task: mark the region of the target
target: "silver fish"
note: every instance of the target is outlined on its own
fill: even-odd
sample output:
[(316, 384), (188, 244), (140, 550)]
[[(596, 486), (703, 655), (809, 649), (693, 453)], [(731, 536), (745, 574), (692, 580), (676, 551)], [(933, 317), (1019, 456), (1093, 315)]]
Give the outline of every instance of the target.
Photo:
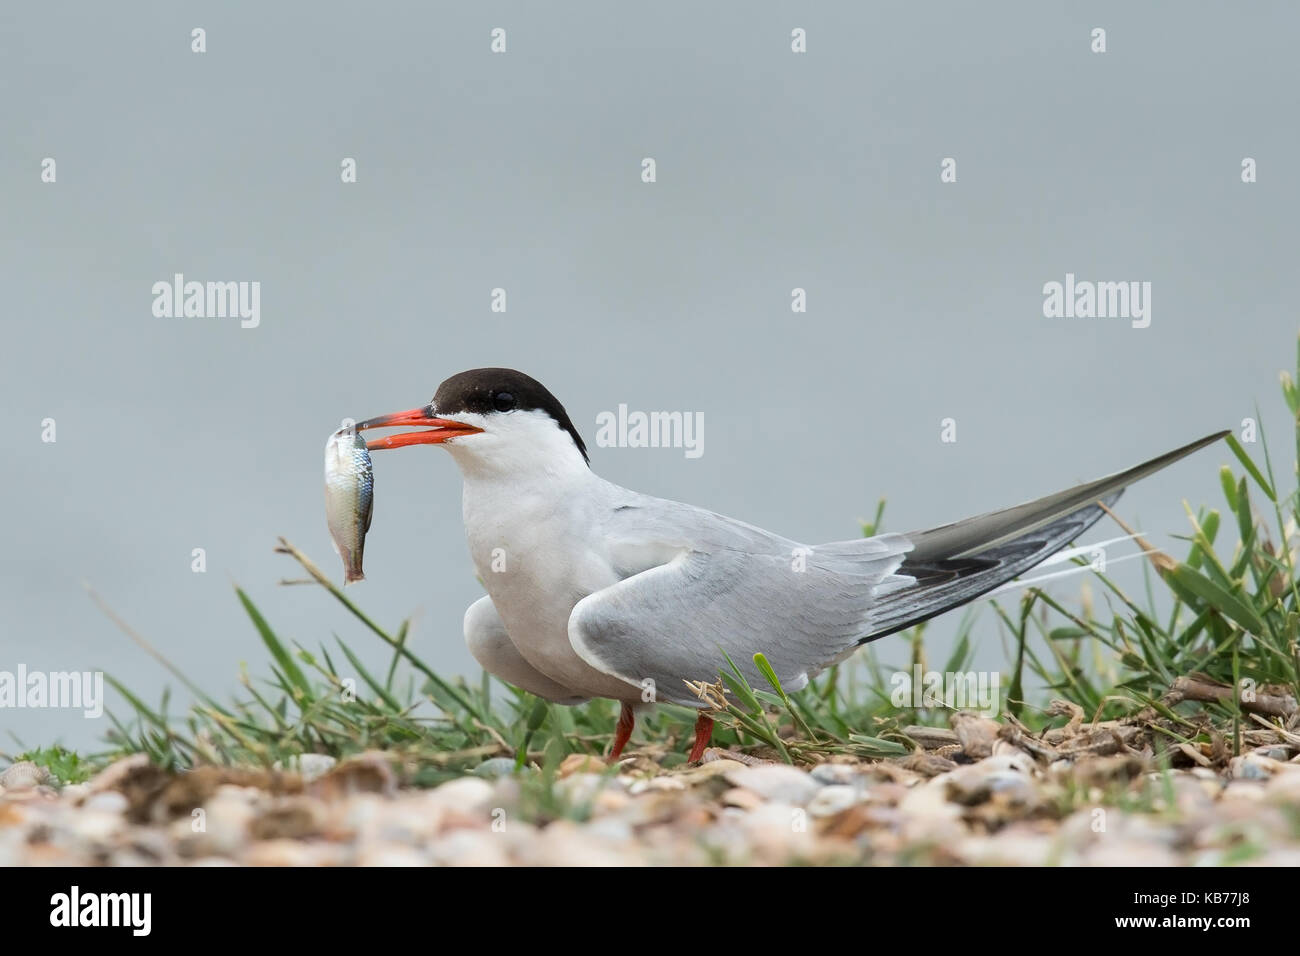
[(344, 559), (345, 584), (365, 579), (362, 569), (364, 538), (371, 525), (373, 496), (373, 471), (365, 440), (352, 428), (342, 428), (330, 437), (325, 450), (325, 490), (327, 522), (336, 552)]

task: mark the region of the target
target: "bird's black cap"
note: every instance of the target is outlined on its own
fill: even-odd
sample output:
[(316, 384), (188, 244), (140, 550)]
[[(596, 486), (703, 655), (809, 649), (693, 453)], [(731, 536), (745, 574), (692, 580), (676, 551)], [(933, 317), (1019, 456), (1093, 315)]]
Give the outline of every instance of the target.
[(555, 421), (558, 427), (568, 432), (585, 461), (590, 461), (585, 445), (564, 407), (540, 382), (517, 370), (505, 368), (480, 368), (465, 371), (447, 378), (438, 388), (431, 404), (437, 415), (454, 418), (456, 413), (466, 411), (485, 415), (516, 410), (545, 412)]

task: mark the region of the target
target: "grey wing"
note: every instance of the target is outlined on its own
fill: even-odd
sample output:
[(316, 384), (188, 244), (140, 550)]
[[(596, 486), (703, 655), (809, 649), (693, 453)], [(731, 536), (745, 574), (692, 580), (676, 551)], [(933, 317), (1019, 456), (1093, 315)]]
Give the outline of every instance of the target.
[(1223, 437), (1219, 432), (1127, 470), (1031, 502), (929, 530), (804, 547), (743, 523), (671, 502), (637, 498), (619, 506), (608, 532), (623, 581), (579, 600), (569, 620), (569, 638), (577, 653), (594, 668), (637, 685), (652, 679), (658, 699), (697, 705), (682, 680), (715, 680), (727, 653), (752, 683), (764, 684), (751, 659), (762, 651), (787, 689), (798, 689), (820, 669), (849, 655), (857, 644), (885, 636), (967, 602), (1033, 567), (1088, 529), (1128, 485)]
[(898, 570), (898, 577), (912, 582), (893, 589), (872, 608), (870, 631), (861, 639), (864, 643), (892, 634), (965, 603), (1022, 574), (1062, 548), (1090, 528), (1118, 498), (1125, 487), (1224, 437), (1221, 431), (1117, 473), (1030, 502), (905, 536), (914, 546)]
[(919, 561), (970, 556), (1000, 544), (1008, 543), (1042, 528), (1062, 516), (1092, 505), (1099, 500), (1106, 500), (1133, 483), (1224, 437), (1229, 432), (1219, 431), (1131, 468), (1024, 504), (908, 535), (914, 544), (913, 559)]
[(884, 535), (824, 554), (736, 521), (666, 502), (676, 511), (655, 507), (629, 508), (621, 530), (637, 529), (631, 537), (639, 550), (657, 529), (673, 529), (659, 537), (680, 539), (672, 559), (640, 571), (579, 601), (570, 616), (568, 634), (575, 651), (593, 668), (639, 687), (653, 686), (655, 699), (699, 707), (700, 701), (685, 685), (685, 680), (716, 682), (729, 656), (754, 686), (768, 686), (753, 663), (754, 654), (762, 652), (787, 690), (801, 689), (814, 674), (851, 651), (868, 627), (869, 613), (878, 591), (903, 583), (889, 578), (911, 545), (902, 535)]

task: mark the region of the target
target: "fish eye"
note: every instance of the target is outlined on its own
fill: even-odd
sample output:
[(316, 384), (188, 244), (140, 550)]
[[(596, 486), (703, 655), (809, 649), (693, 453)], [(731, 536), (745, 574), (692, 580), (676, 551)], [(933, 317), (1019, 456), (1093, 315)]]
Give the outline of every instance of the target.
[(505, 391), (495, 392), (492, 398), (493, 403), (496, 410), (503, 412), (511, 410), (515, 408), (515, 398), (512, 393)]

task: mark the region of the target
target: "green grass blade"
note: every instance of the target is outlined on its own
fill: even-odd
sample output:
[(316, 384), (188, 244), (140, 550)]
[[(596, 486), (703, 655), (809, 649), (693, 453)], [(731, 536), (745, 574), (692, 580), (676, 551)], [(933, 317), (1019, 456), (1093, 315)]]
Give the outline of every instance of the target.
[(308, 698), (312, 697), (312, 689), (305, 676), (289, 652), (276, 636), (260, 612), (242, 589), (236, 587), (236, 593), (266, 646), (290, 682)]
[(1226, 443), (1245, 469), (1265, 493), (1271, 502), (1277, 502), (1276, 495), (1272, 487), (1250, 457), (1242, 447), (1234, 435), (1230, 433), (1225, 436)]

